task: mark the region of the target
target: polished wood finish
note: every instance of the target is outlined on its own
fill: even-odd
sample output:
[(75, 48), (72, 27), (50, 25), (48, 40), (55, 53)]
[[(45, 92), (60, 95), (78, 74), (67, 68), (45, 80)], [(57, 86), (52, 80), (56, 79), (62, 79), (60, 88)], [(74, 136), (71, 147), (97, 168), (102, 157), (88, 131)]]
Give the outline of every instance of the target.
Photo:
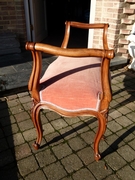
[[(97, 161), (101, 158), (100, 156), (99, 147), (99, 143), (105, 132), (107, 123), (109, 104), (112, 98), (111, 86), (110, 81), (110, 73), (109, 69), (110, 61), (114, 56), (114, 52), (113, 50), (109, 50), (107, 42), (107, 36), (108, 24), (92, 24), (69, 21), (65, 23), (65, 34), (63, 42), (61, 46), (62, 47), (58, 47), (46, 44), (41, 43), (27, 42), (26, 45), (26, 49), (31, 51), (32, 52), (33, 60), (33, 67), (28, 86), (28, 88), (31, 93), (31, 94), (33, 101), (33, 106), (31, 111), (32, 117), (33, 122), (37, 130), (37, 135), (38, 133), (37, 139), (34, 145), (35, 149), (39, 149), (43, 134), (39, 115), (40, 109), (42, 109), (47, 108), (56, 112), (64, 116), (84, 116), (82, 115), (92, 116), (90, 115), (97, 117), (98, 121), (98, 128), (94, 142), (94, 148), (95, 160)], [(39, 93), (40, 89), (40, 83), (42, 63), (42, 52), (45, 53), (54, 55), (59, 56), (64, 56), (69, 57), (69, 64), (70, 62), (70, 57), (100, 57), (102, 58), (101, 69), (101, 75), (102, 93), (100, 98), (101, 100), (100, 106), (98, 110), (99, 111), (93, 110), (72, 111), (72, 112), (61, 109), (50, 104), (46, 104), (42, 103), (40, 97)], [(99, 49), (97, 44), (97, 49), (91, 48), (67, 48), (70, 34), (70, 28), (72, 27), (76, 28), (89, 29), (103, 29), (103, 49)]]

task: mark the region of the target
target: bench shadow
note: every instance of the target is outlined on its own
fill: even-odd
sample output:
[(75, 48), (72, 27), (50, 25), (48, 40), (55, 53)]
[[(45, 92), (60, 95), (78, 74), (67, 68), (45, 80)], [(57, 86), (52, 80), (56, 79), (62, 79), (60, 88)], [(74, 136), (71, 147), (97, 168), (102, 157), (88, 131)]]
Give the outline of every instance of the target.
[(132, 133), (135, 131), (135, 126), (134, 126), (129, 129), (125, 131), (127, 132), (125, 132), (119, 137), (110, 145), (109, 146), (105, 151), (101, 153), (102, 160), (105, 156), (106, 156), (116, 151), (117, 151), (118, 147), (119, 149), (118, 145), (127, 137)]
[(70, 135), (83, 128), (86, 127), (96, 121), (98, 120), (95, 118), (90, 119), (92, 120), (87, 120), (87, 122), (84, 122), (78, 126), (74, 128), (73, 128), (70, 130), (62, 134), (57, 136), (45, 144), (40, 147), (41, 149), (54, 143), (59, 141), (64, 138)]

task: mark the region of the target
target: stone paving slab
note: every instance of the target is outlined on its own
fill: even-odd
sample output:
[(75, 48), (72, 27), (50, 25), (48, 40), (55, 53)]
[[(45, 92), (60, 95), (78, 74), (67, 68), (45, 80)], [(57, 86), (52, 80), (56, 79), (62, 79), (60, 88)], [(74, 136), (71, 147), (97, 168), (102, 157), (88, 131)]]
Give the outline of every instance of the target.
[[(0, 56), (0, 92), (3, 93), (1, 92), (5, 93), (6, 91), (13, 90), (17, 88), (20, 88), (27, 87), (30, 76), (32, 69), (32, 59), (31, 52), (27, 51), (29, 52), (26, 52), (18, 54), (12, 54), (8, 55)], [(56, 57), (54, 56), (48, 56), (43, 54), (42, 66), (42, 70), (41, 77), (48, 66)]]
[(37, 150), (34, 150), (32, 145), (36, 138), (36, 131), (31, 120), (30, 112), (30, 108), (32, 104), (30, 93), (27, 91), (4, 95), (0, 97), (0, 177), (1, 180), (7, 180), (11, 179), (16, 180), (74, 180), (134, 180), (135, 174), (135, 126), (134, 122), (135, 112), (135, 90), (134, 86), (135, 78), (135, 72), (127, 71), (124, 69), (120, 69), (111, 71), (113, 98), (110, 107), (107, 129), (105, 135), (106, 138), (100, 142), (100, 148), (102, 159), (98, 162), (94, 161), (93, 143), (97, 126), (97, 122), (96, 118), (88, 117), (80, 117), (72, 118), (62, 117), (55, 113), (48, 110), (41, 111), (41, 116), (44, 132), (41, 149)]

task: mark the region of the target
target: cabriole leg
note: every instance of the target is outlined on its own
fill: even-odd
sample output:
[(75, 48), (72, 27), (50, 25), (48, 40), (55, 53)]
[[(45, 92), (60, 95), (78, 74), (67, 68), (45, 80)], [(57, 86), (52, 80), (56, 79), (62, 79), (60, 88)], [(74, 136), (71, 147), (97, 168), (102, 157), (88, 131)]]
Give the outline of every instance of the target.
[(95, 160), (98, 161), (101, 157), (99, 150), (99, 145), (100, 141), (103, 136), (106, 129), (106, 119), (104, 115), (100, 113), (99, 112), (97, 116), (98, 122), (98, 130), (95, 138), (94, 145)]
[(33, 145), (33, 146), (36, 150), (39, 149), (41, 142), (43, 134), (43, 132), (41, 124), (40, 115), (39, 117), (40, 113), (40, 109), (41, 109), (40, 105), (37, 105), (33, 108), (32, 113), (32, 119), (35, 127), (37, 131), (37, 138), (34, 144)]

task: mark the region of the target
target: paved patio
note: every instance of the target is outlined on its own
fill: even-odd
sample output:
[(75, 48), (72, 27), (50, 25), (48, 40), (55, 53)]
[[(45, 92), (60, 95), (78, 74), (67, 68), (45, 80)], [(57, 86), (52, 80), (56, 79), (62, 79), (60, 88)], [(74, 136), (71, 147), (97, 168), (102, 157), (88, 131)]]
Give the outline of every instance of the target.
[[(37, 151), (33, 149), (32, 145), (36, 137), (36, 132), (30, 117), (30, 109), (32, 102), (26, 85), (32, 68), (31, 56), (22, 55), (20, 62), (18, 58), (10, 60), (10, 64), (4, 65), (4, 58), (1, 64), (0, 71), (0, 79), (5, 83), (1, 88), (2, 91), (6, 87), (8, 91), (3, 91), (0, 98), (0, 179), (3, 180), (54, 180), (134, 180), (135, 176), (135, 125), (134, 121), (135, 115), (135, 72), (128, 71), (123, 68), (115, 70), (111, 70), (113, 97), (113, 99), (110, 105), (109, 119), (107, 129), (105, 134), (106, 138), (100, 142), (100, 149), (102, 158), (99, 162), (95, 162), (93, 151), (93, 142), (97, 125), (97, 119), (90, 117), (84, 118), (80, 117), (72, 118), (68, 118), (62, 117), (55, 113), (47, 110), (41, 112), (41, 116), (44, 132), (44, 136), (41, 149)], [(44, 69), (54, 59), (50, 58), (44, 62)]]

